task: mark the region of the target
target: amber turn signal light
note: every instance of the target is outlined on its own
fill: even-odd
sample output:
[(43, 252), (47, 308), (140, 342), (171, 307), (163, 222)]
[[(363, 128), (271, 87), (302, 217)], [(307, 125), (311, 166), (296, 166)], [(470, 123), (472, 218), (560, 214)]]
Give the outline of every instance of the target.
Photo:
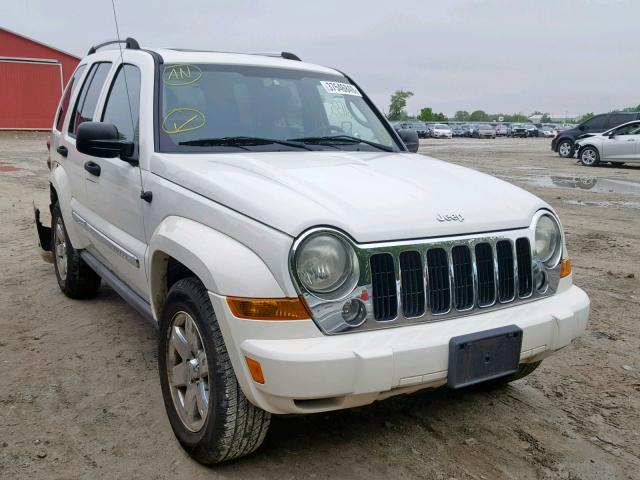
[(567, 259), (563, 259), (561, 263), (560, 276), (560, 278), (564, 278), (571, 274), (572, 270), (571, 260)]
[(245, 356), (245, 359), (251, 375), (254, 381), (261, 384), (265, 383), (264, 375), (261, 366), (259, 362), (255, 360)]
[(310, 314), (303, 303), (300, 298), (278, 298), (272, 299), (250, 298), (228, 297), (227, 302), (234, 317), (255, 320), (299, 320), (312, 318)]

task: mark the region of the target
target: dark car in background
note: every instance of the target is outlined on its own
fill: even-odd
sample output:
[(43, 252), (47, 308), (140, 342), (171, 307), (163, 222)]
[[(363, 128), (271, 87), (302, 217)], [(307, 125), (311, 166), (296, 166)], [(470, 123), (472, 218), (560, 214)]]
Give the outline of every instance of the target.
[(514, 137), (526, 137), (527, 135), (527, 127), (523, 124), (513, 124), (511, 130), (511, 136)]
[(539, 130), (537, 126), (533, 124), (525, 124), (526, 134), (527, 137), (538, 137), (539, 135)]
[(453, 137), (460, 137), (464, 136), (464, 128), (462, 125), (456, 124), (452, 124), (451, 127)]
[(640, 119), (640, 112), (611, 112), (604, 114), (599, 114), (573, 128), (559, 132), (557, 136), (552, 139), (551, 144), (552, 151), (558, 152), (559, 156), (565, 158), (572, 158), (575, 153), (574, 143), (580, 136), (596, 133), (600, 133), (622, 124), (635, 120)]

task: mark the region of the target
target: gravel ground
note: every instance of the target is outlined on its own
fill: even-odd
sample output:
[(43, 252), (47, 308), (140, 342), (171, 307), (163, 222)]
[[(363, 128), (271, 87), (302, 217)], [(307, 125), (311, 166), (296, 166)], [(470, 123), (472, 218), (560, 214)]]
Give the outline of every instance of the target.
[(45, 134), (0, 133), (0, 308), (0, 363), (0, 478), (128, 478), (259, 479), (328, 478), (525, 479), (558, 478), (575, 479), (640, 478), (640, 281), (640, 167), (583, 168), (550, 152), (548, 139), (424, 140), (420, 152), (504, 178), (544, 198), (556, 208), (564, 222), (576, 283), (586, 289), (592, 299), (592, 315), (587, 334), (547, 361), (530, 377), (493, 392), (424, 391), (353, 410), (317, 415), (275, 419), (264, 446), (254, 455), (227, 465), (207, 469), (190, 460), (175, 440), (165, 415), (156, 369), (156, 331), (106, 286), (93, 301), (71, 301), (59, 292), (51, 265), (43, 262), (34, 247), (31, 200), (44, 206), (48, 200)]

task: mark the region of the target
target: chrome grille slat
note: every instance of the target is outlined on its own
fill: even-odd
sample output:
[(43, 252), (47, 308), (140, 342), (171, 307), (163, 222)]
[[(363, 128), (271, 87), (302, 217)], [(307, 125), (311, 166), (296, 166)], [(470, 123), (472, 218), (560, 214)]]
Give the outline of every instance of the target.
[(471, 253), (469, 247), (465, 245), (456, 245), (451, 250), (452, 264), (454, 271), (454, 304), (457, 310), (462, 311), (472, 308), (474, 304), (474, 288), (472, 262)]
[(425, 292), (423, 276), (423, 270), (421, 256), (418, 251), (405, 251), (400, 254), (399, 258), (401, 285), (400, 289), (402, 310), (406, 318), (418, 317), (424, 314), (425, 308)]
[(515, 297), (515, 285), (514, 262), (514, 256), (511, 242), (508, 240), (501, 240), (496, 243), (496, 260), (498, 264), (498, 298), (501, 303), (506, 303), (512, 301)]
[(370, 260), (371, 268), (371, 278), (374, 315), (377, 320), (385, 321), (392, 320), (397, 316), (397, 300), (394, 258), (390, 253), (380, 253), (372, 256)]
[(449, 262), (447, 251), (443, 248), (435, 248), (427, 251), (427, 269), (429, 281), (430, 305), (431, 313), (435, 315), (447, 313), (450, 309), (451, 303), (451, 296)]
[(478, 298), (477, 305), (481, 307), (492, 306), (495, 302), (495, 279), (496, 275), (494, 269), (493, 251), (490, 243), (486, 242), (482, 242), (475, 245), (475, 249), (478, 283)]
[(532, 295), (533, 289), (531, 254), (531, 246), (528, 238), (523, 237), (516, 240), (516, 257), (518, 289), (518, 294), (520, 298), (526, 298)]

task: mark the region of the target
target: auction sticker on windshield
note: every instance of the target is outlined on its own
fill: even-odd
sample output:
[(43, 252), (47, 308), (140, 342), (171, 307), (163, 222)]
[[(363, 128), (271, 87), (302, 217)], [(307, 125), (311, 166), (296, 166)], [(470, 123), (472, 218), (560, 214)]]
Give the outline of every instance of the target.
[(334, 82), (328, 81), (321, 81), (321, 83), (327, 92), (333, 94), (352, 95), (361, 97), (362, 95), (355, 86), (347, 83)]

